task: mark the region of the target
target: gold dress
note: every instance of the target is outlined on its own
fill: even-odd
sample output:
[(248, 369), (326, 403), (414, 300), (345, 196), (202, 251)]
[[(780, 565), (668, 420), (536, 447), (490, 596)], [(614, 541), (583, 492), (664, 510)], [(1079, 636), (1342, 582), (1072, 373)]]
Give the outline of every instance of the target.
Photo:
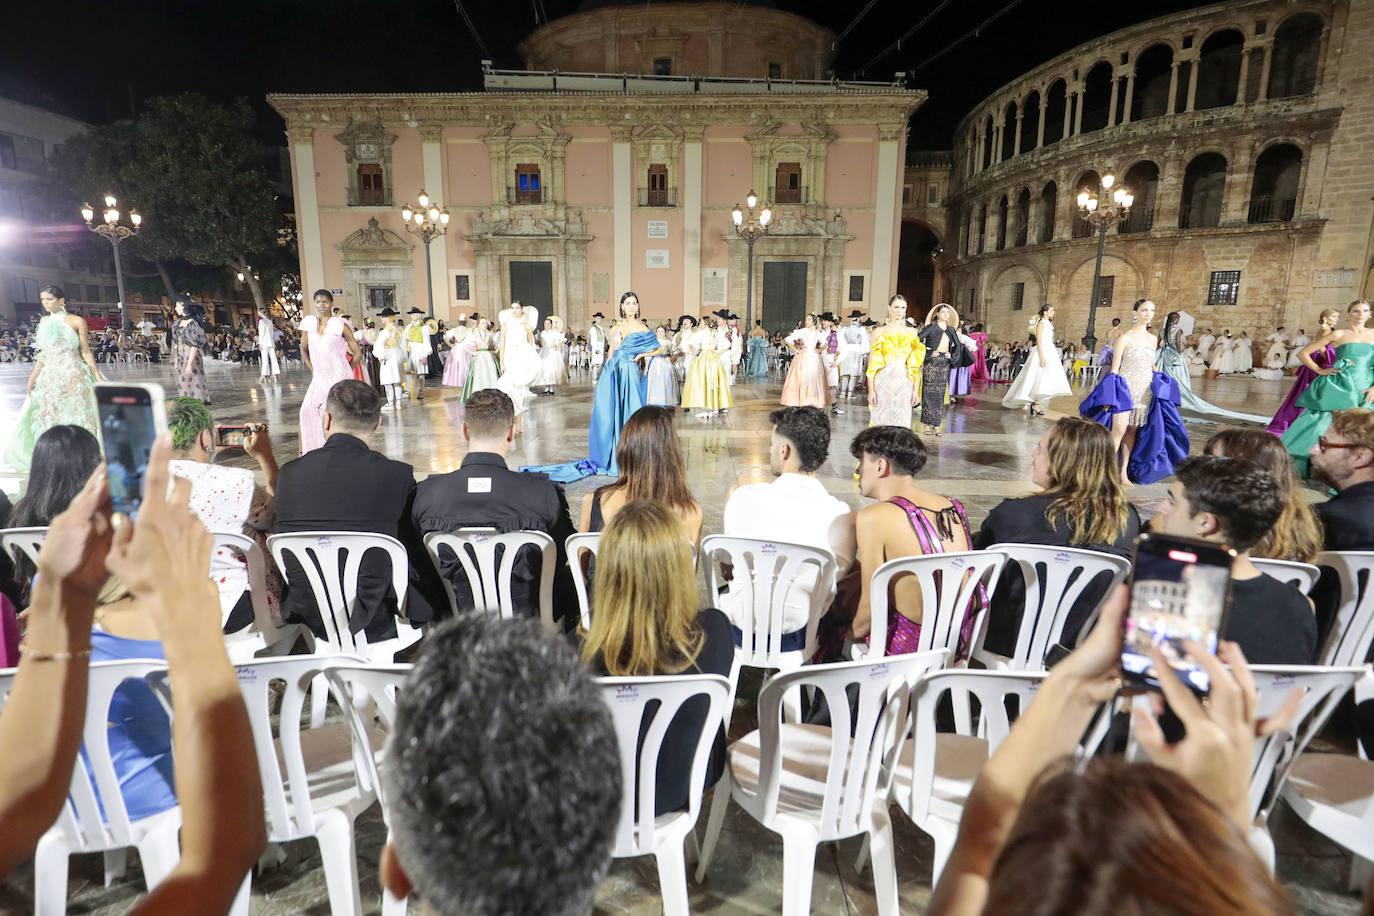
[(715, 349), (717, 341), (715, 333), (710, 328), (699, 328), (684, 343), (684, 348), (692, 354), (691, 363), (687, 373), (682, 393), (681, 406), (685, 408), (713, 411), (732, 407), (732, 398), (728, 373)]
[(917, 329), (902, 326), (896, 328), (884, 327), (873, 337), (867, 372), (870, 385), (875, 395), (876, 404), (871, 409), (870, 426), (891, 425), (911, 428), (913, 393), (919, 389), (926, 348), (920, 341)]

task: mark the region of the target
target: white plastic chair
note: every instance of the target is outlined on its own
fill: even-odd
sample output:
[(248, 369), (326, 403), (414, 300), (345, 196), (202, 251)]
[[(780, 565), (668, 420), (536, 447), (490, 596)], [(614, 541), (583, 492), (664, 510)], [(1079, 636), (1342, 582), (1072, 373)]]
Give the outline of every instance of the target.
[[(864, 661), (815, 665), (774, 675), (765, 682), (759, 694), (759, 729), (731, 744), (725, 773), (715, 789), (696, 880), (702, 881), (715, 848), (728, 803), (733, 798), (753, 819), (782, 836), (784, 844), (783, 913), (787, 916), (809, 913), (816, 845), (866, 833), (871, 839), (877, 909), (883, 915), (898, 913), (897, 884), (886, 786), (880, 786), (880, 778), (903, 741), (911, 686), (930, 670), (943, 664), (948, 653), (941, 649)], [(824, 694), (832, 717), (832, 727), (783, 723), (780, 716), (784, 694), (803, 685), (816, 688)], [(847, 689), (853, 687), (856, 699), (857, 721), (852, 717)]]
[(565, 541), (565, 552), (572, 576), (579, 607), (582, 629), (590, 630), (590, 614), (591, 600), (590, 583), (587, 576), (587, 568), (584, 564), (584, 552), (592, 561), (596, 557), (601, 536), (600, 532), (571, 534)]
[(561, 627), (554, 621), (552, 593), (556, 554), (554, 542), (546, 533), (535, 531), (517, 531), (500, 534), (491, 529), (460, 529), (452, 533), (432, 532), (425, 536), (425, 546), (445, 586), (453, 613), (457, 614), (467, 611), (459, 608), (452, 584), (443, 574), (440, 551), (446, 549), (454, 555), (467, 579), (476, 610), (497, 614), (504, 619), (511, 619), (515, 614), (511, 588), (514, 565), (522, 547), (536, 547), (541, 553), (539, 589), (539, 617), (544, 627), (552, 632), (561, 632)]
[[(361, 916), (353, 820), (377, 799), (376, 784), (370, 781), (372, 771), (358, 752), (350, 725), (342, 723), (304, 730), (300, 726), (307, 688), (334, 664), (354, 665), (362, 659), (295, 656), (257, 660), (237, 665), (239, 683), (249, 714), (264, 797), (268, 840), (275, 843), (314, 838), (320, 847), (332, 916)], [(251, 871), (241, 888), (232, 913), (246, 916)], [(274, 730), (271, 704), (274, 682), (282, 684), (280, 713)], [(367, 747), (375, 752), (383, 736), (379, 729), (366, 728)], [(346, 697), (340, 697), (340, 706), (351, 706)]]
[[(704, 538), (700, 549), (706, 561), (705, 572), (708, 600), (714, 602), (724, 584), (722, 565), (729, 563), (733, 568), (729, 595), (743, 597), (741, 602), (731, 602), (735, 626), (741, 635), (741, 645), (735, 647), (730, 679), (732, 698), (743, 666), (767, 669), (792, 670), (805, 664), (816, 652), (818, 623), (834, 598), (838, 562), (829, 550), (785, 542), (717, 535)], [(786, 651), (781, 648), (785, 602), (799, 575), (809, 571), (813, 576), (803, 648)], [(786, 722), (800, 721), (800, 691), (794, 691), (783, 700)], [(732, 709), (726, 712), (725, 726), (728, 732)]]
[(1374, 552), (1332, 551), (1319, 554), (1316, 563), (1317, 567), (1330, 568), (1340, 579), (1340, 600), (1326, 644), (1322, 650), (1320, 660), (1322, 665), (1333, 666), (1361, 664), (1365, 661), (1374, 638)]
[(987, 627), (983, 626), (972, 657), (994, 670), (1041, 670), (1047, 650), (1060, 641), (1067, 618), (1086, 586), (1104, 573), (1112, 576), (1103, 597), (1109, 597), (1130, 572), (1130, 561), (1120, 557), (1086, 549), (1023, 544), (1002, 543), (989, 548), (1004, 553), (1010, 561), (1019, 565), (1025, 584), (1025, 602), (1013, 655), (1007, 658), (982, 647)]
[[(268, 607), (265, 557), (258, 543), (251, 538), (238, 532), (212, 532), (215, 550), (228, 550), (245, 560), (248, 579), (248, 591), (253, 609), (254, 625), (238, 633), (226, 635), (226, 643), (231, 661), (249, 661), (259, 652), (272, 655), (282, 655), (290, 650), (298, 634), (305, 633), (309, 642), (313, 647), (313, 639), (307, 628), (294, 624), (283, 624), (273, 618)], [(222, 623), (227, 623), (234, 606), (222, 606)]]
[(139, 820), (130, 820), (109, 748), (109, 709), (116, 689), (124, 683), (165, 671), (165, 661), (138, 659), (92, 663), (89, 668), (85, 719), (83, 726), (84, 764), (80, 757), (73, 769), (69, 796), (55, 824), (40, 839), (34, 853), (35, 885), (34, 913), (38, 916), (58, 916), (66, 912), (69, 856), (82, 853), (106, 853), (106, 879), (123, 872), (123, 850), (136, 846), (148, 889), (155, 887), (177, 866), (180, 854), (178, 834), (182, 822), (179, 805)]
[(23, 557), (36, 567), (39, 553), (47, 534), (47, 527), (20, 528), (0, 529), (0, 547), (9, 552), (16, 563)]
[[(689, 837), (695, 848), (693, 830), (699, 813), (704, 782), (714, 740), (722, 726), (730, 698), (730, 683), (718, 674), (642, 677), (598, 677), (602, 698), (610, 710), (615, 724), (623, 775), (623, 799), (612, 856), (626, 858), (653, 854), (656, 860), (665, 915), (684, 916), (689, 913), (684, 845)], [(671, 722), (685, 702), (702, 697), (710, 704), (692, 756), (687, 809), (659, 815), (655, 813), (658, 761), (663, 740)]]
[(1251, 557), (1251, 561), (1259, 571), (1281, 581), (1293, 585), (1306, 596), (1319, 580), (1320, 570), (1317, 566), (1298, 562)]
[[(913, 574), (920, 587), (922, 598), (922, 619), (918, 653), (937, 648), (948, 649), (952, 660), (956, 656), (960, 635), (968, 608), (976, 593), (977, 584), (983, 583), (990, 598), (1007, 558), (1006, 554), (996, 550), (939, 553), (894, 559), (881, 565), (874, 573), (870, 590), (871, 624), (870, 647), (854, 646), (855, 658), (877, 658), (885, 653), (889, 611), (888, 594), (892, 579), (902, 575)], [(970, 646), (978, 646), (988, 613), (983, 608), (971, 637)]]

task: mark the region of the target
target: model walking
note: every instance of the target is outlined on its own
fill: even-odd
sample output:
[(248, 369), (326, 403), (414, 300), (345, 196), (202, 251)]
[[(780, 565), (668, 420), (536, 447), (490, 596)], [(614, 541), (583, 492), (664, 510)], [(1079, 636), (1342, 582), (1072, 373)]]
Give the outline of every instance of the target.
[(960, 344), (956, 329), (958, 319), (951, 306), (942, 302), (931, 309), (919, 334), (920, 340), (926, 351), (921, 384), (921, 419), (926, 435), (941, 436), (946, 409), (946, 398), (953, 356), (957, 355)]
[[(1072, 391), (1059, 357), (1054, 347), (1054, 305), (1046, 304), (1039, 309), (1033, 328), (1033, 344), (1002, 402), (1003, 406), (1009, 409), (1026, 408), (1032, 416), (1044, 416), (1040, 403), (1054, 397), (1070, 395)], [(1120, 353), (1120, 337), (1113, 357)]]
[(683, 387), (681, 404), (684, 408), (699, 410), (698, 418), (706, 418), (734, 405), (727, 371), (721, 360), (718, 346), (720, 339), (711, 324), (713, 320), (724, 321), (729, 314), (724, 309), (713, 313), (714, 318), (707, 318), (683, 343), (690, 360), (690, 367)]
[[(1303, 412), (1303, 408), (1297, 406), (1296, 402), (1318, 375), (1301, 362), (1294, 376), (1294, 382), (1284, 401), (1266, 428), (1274, 435), (1281, 436), (1298, 416)], [(1339, 325), (1339, 311), (1327, 308), (1320, 313), (1318, 339), (1323, 339)], [(1334, 364), (1335, 351), (1328, 341), (1325, 347), (1318, 349), (1311, 354), (1312, 361), (1320, 368), (1329, 368)], [(1311, 341), (1303, 333), (1300, 339), (1305, 340), (1304, 347)]]
[(664, 327), (660, 327), (654, 332), (658, 342), (658, 348), (661, 352), (649, 358), (646, 376), (646, 403), (650, 405), (677, 408), (679, 401), (679, 392), (676, 374), (673, 366), (671, 342)]
[(642, 370), (651, 358), (665, 354), (666, 350), (655, 334), (640, 318), (640, 306), (636, 293), (627, 290), (619, 301), (619, 320), (613, 327), (609, 342), (610, 350), (596, 386), (588, 435), (590, 458), (596, 469), (594, 473), (607, 476), (619, 476), (616, 451), (621, 431), (628, 418), (646, 404), (647, 384)]
[(538, 321), (538, 312), (532, 307), (523, 307), (519, 301), (514, 301), (509, 308), (498, 313), (500, 375), (495, 386), (510, 397), (514, 405), (517, 418), (523, 413), (532, 394), (529, 387), (539, 375), (542, 364), (534, 344), (534, 330)]
[(260, 358), (260, 377), (266, 379), (269, 375), (275, 379), (280, 375), (280, 368), (276, 351), (275, 340), (276, 328), (270, 316), (264, 311), (260, 311), (257, 318), (256, 325)]
[(474, 351), (466, 346), (470, 333), (467, 323), (468, 319), (466, 315), (460, 315), (456, 326), (445, 332), (444, 337), (449, 346), (442, 382), (443, 386), (461, 388), (465, 382), (467, 373)]
[(208, 344), (204, 326), (205, 312), (203, 306), (189, 299), (178, 299), (175, 309), (178, 319), (172, 326), (172, 338), (175, 355), (175, 368), (179, 395), (196, 398), (209, 405), (210, 401), (203, 362), (203, 351)]
[(767, 332), (763, 329), (761, 321), (757, 321), (749, 333), (746, 375), (753, 378), (764, 377), (768, 376), (768, 364), (767, 355), (768, 345)]
[(1128, 467), (1130, 454), (1140, 428), (1145, 425), (1151, 403), (1155, 354), (1160, 342), (1147, 329), (1155, 314), (1155, 304), (1150, 299), (1141, 299), (1133, 307), (1133, 325), (1117, 339), (1111, 372), (1123, 379), (1129, 390), (1132, 409), (1115, 414), (1112, 421), (1112, 432), (1114, 444), (1121, 459), (1121, 471), (1123, 483), (1129, 483)]
[(383, 409), (395, 410), (402, 406), (405, 357), (405, 339), (403, 331), (396, 319), (400, 315), (395, 309), (387, 308), (378, 314), (385, 321), (374, 345), (374, 351), (379, 363), (378, 379), (386, 400)]
[(544, 387), (544, 394), (554, 394), (554, 386), (568, 384), (568, 374), (564, 351), (567, 338), (564, 332), (562, 319), (556, 316), (550, 316), (544, 320), (544, 327), (539, 336), (541, 368), (535, 383)]
[(1201, 414), (1227, 419), (1259, 423), (1267, 422), (1264, 417), (1231, 411), (1216, 406), (1198, 397), (1192, 390), (1187, 358), (1182, 351), (1182, 331), (1179, 326), (1180, 312), (1169, 312), (1160, 339), (1160, 347), (1155, 358), (1155, 369), (1173, 378), (1179, 388), (1181, 409)]
[(829, 405), (827, 372), (821, 352), (825, 342), (821, 336), (818, 315), (807, 314), (804, 326), (785, 339), (786, 345), (793, 350), (794, 354), (781, 394), (781, 405), (786, 406), (811, 406), (823, 409)]
[(878, 329), (872, 339), (867, 370), (870, 426), (893, 425), (910, 428), (912, 410), (919, 397), (921, 376), (926, 350), (915, 329), (906, 324), (907, 302), (899, 293), (889, 300), (887, 324)]
[(473, 350), (473, 355), (463, 387), (461, 399), (465, 403), (475, 391), (497, 387), (500, 374), (492, 346), (489, 320), (484, 316), (478, 316), (476, 326), (469, 336), (468, 344)]
[(317, 314), (307, 316), (300, 321), (302, 359), (313, 374), (299, 412), (300, 450), (302, 454), (322, 446), (325, 440), (323, 425), (327, 398), (330, 390), (338, 381), (354, 378), (348, 356), (356, 361), (360, 356), (359, 348), (350, 328), (340, 316), (331, 316), (332, 294), (321, 288), (312, 297)]
[[(1303, 349), (1298, 357), (1316, 377), (1295, 402), (1304, 411), (1289, 426), (1281, 438), (1298, 466), (1306, 475), (1308, 454), (1312, 448), (1318, 446), (1331, 421), (1331, 412), (1358, 407), (1369, 409), (1374, 405), (1374, 330), (1367, 328), (1371, 313), (1369, 302), (1362, 299), (1351, 303), (1347, 310), (1349, 328), (1332, 331)], [(1314, 354), (1329, 345), (1334, 349), (1334, 360), (1330, 367), (1321, 367), (1312, 358)]]

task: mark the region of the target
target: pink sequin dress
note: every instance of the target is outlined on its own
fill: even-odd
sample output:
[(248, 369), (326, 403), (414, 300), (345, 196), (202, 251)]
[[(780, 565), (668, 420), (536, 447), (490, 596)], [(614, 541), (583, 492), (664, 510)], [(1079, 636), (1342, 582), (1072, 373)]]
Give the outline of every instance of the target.
[(307, 347), (313, 371), (313, 377), (300, 408), (300, 450), (302, 454), (324, 445), (323, 420), (328, 392), (337, 382), (355, 377), (347, 358), (349, 346), (343, 335), (344, 321), (337, 315), (329, 319), (322, 333), (317, 333), (318, 321), (317, 316), (306, 316), (298, 326), (302, 334), (302, 344)]

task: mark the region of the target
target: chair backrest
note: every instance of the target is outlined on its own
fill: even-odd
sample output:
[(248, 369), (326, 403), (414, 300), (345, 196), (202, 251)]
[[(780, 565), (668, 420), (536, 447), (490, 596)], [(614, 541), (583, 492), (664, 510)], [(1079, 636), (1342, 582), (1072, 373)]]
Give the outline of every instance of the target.
[[(888, 595), (893, 578), (909, 574), (914, 575), (922, 594), (922, 619), (918, 652), (939, 648), (949, 650), (951, 659), (956, 656), (966, 615), (977, 594), (977, 588), (981, 583), (991, 595), (1008, 555), (996, 550), (939, 553), (894, 559), (881, 565), (874, 573), (870, 590), (871, 626), (870, 657), (885, 654), (889, 610)], [(978, 645), (987, 616), (984, 608), (971, 635), (970, 646)]]
[[(1130, 562), (1122, 557), (1079, 548), (1005, 543), (994, 545), (989, 549), (1002, 552), (1019, 566), (1025, 582), (1025, 603), (1014, 653), (1006, 663), (1011, 670), (1037, 670), (1043, 667), (1043, 660), (1050, 647), (1060, 641), (1067, 618), (1086, 586), (1103, 574), (1110, 575), (1110, 581), (1103, 595), (1103, 601), (1123, 582), (1130, 571)], [(980, 641), (973, 655), (980, 658), (984, 655)], [(985, 636), (986, 626), (980, 629)]]
[(110, 708), (115, 691), (127, 681), (144, 679), (166, 670), (166, 661), (149, 659), (92, 662), (89, 667), (85, 716), (82, 729), (84, 762), (79, 758), (73, 769), (68, 797), (55, 826), (63, 832), (67, 847), (72, 852), (93, 852), (123, 848), (134, 845), (131, 824), (109, 746)]
[(722, 724), (730, 691), (728, 679), (721, 675), (689, 675), (640, 677), (602, 677), (597, 679), (603, 701), (610, 710), (615, 725), (623, 777), (623, 797), (613, 855), (626, 858), (655, 852), (657, 768), (662, 744), (668, 728), (685, 702), (703, 696), (710, 705), (694, 748), (689, 780), (688, 824), (696, 823), (713, 742)]
[(808, 617), (803, 655), (808, 659), (815, 653), (818, 622), (834, 598), (838, 562), (831, 551), (804, 545), (750, 538), (713, 535), (703, 539), (701, 550), (706, 562), (707, 601), (714, 601), (723, 583), (721, 566), (728, 563), (733, 567), (730, 591), (732, 596), (739, 592), (741, 600), (732, 605), (735, 626), (741, 631), (740, 661), (746, 665), (771, 668), (778, 667), (782, 649), (784, 607), (789, 591), (800, 575), (806, 572), (814, 573), (814, 586), (810, 588)]
[(1332, 569), (1340, 579), (1340, 600), (1329, 636), (1320, 656), (1321, 663), (1330, 667), (1364, 663), (1374, 638), (1374, 551), (1330, 551), (1319, 554), (1316, 562), (1319, 567)]
[[(308, 771), (302, 750), (301, 721), (306, 696), (316, 675), (328, 670), (339, 658), (314, 656), (288, 656), (260, 659), (236, 665), (239, 684), (249, 716), (262, 787), (269, 838), (274, 842), (282, 842), (315, 835), (317, 826), (313, 810)], [(281, 697), (274, 736), (272, 699), (279, 691)], [(367, 772), (365, 763), (358, 760), (355, 747), (355, 772)], [(360, 784), (357, 790), (365, 797), (376, 792)], [(348, 658), (344, 663), (363, 664), (362, 659)], [(271, 689), (274, 682), (282, 685), (278, 692)], [(331, 793), (342, 787), (331, 783)]]
[[(258, 543), (251, 538), (239, 532), (212, 532), (215, 550), (226, 549), (243, 558), (246, 565), (248, 580), (248, 592), (253, 610), (255, 628), (263, 635), (266, 645), (272, 646), (295, 628), (282, 626), (272, 618), (267, 601), (267, 583), (264, 553)], [(222, 622), (227, 623), (232, 607), (222, 608)]]
[(409, 571), (408, 560), (404, 546), (396, 539), (383, 534), (337, 531), (316, 531), (278, 534), (268, 538), (268, 546), (283, 578), (287, 579), (286, 557), (293, 557), (301, 567), (318, 608), (326, 636), (321, 642), (327, 653), (348, 654), (365, 651), (369, 642), (363, 632), (352, 633), (349, 624), (350, 613), (356, 599), (360, 566), (365, 553), (375, 548), (387, 552), (391, 565), (392, 584), (400, 613), (404, 612)]
[[(760, 752), (759, 795), (764, 802), (763, 823), (772, 821), (777, 812), (781, 780), (781, 761), (786, 749), (783, 745), (782, 704), (787, 691), (800, 687), (813, 687), (824, 696), (831, 714), (831, 744), (826, 766), (824, 798), (819, 818), (820, 842), (852, 836), (871, 828), (871, 815), (880, 787), (880, 779), (891, 763), (904, 735), (912, 687), (928, 672), (944, 664), (949, 653), (944, 648), (871, 660), (812, 665), (775, 674), (764, 683), (759, 694)], [(855, 705), (851, 712), (851, 692)]]
[(539, 619), (550, 631), (558, 629), (553, 618), (552, 588), (556, 553), (554, 542), (547, 533), (536, 531), (515, 531), (502, 534), (490, 529), (460, 529), (452, 533), (432, 532), (425, 536), (425, 545), (437, 570), (444, 581), (454, 613), (461, 613), (451, 582), (442, 574), (441, 551), (447, 550), (454, 555), (468, 582), (475, 610), (498, 614), (503, 619), (510, 619), (515, 613), (511, 587), (515, 562), (522, 547), (535, 547), (541, 552), (538, 606)]
[(591, 584), (587, 574), (597, 553), (602, 532), (588, 532), (570, 535), (565, 542), (565, 550), (577, 597), (583, 629), (590, 630)]
[(948, 669), (930, 673), (917, 684), (913, 693), (912, 709), (914, 750), (909, 804), (907, 809), (914, 821), (920, 825), (930, 815), (934, 789), (939, 707), (945, 695), (957, 703), (976, 699), (979, 707), (978, 721), (957, 722), (959, 734), (986, 740), (988, 757), (998, 748), (1009, 732), (1014, 720), (1008, 700), (1016, 698), (1016, 716), (1025, 711), (1048, 672), (1044, 671), (1001, 671)]
[(18, 528), (0, 529), (0, 546), (11, 554), (16, 563), (23, 557), (36, 567), (38, 555), (47, 534), (47, 527), (30, 527), (26, 528)]
[(1320, 576), (1320, 570), (1317, 566), (1299, 562), (1251, 557), (1251, 561), (1259, 571), (1274, 578), (1292, 585), (1304, 594), (1309, 594)]
[[(364, 719), (364, 710), (375, 710), (381, 726), (390, 734), (394, 729), (396, 718), (396, 696), (412, 672), (413, 664), (373, 665), (336, 661), (324, 672), (332, 692), (341, 700), (340, 705), (350, 729), (356, 760), (360, 765), (359, 778), (360, 784), (373, 786), (380, 802), (384, 821), (389, 825), (389, 807)], [(344, 702), (344, 698), (351, 698), (353, 702)]]

